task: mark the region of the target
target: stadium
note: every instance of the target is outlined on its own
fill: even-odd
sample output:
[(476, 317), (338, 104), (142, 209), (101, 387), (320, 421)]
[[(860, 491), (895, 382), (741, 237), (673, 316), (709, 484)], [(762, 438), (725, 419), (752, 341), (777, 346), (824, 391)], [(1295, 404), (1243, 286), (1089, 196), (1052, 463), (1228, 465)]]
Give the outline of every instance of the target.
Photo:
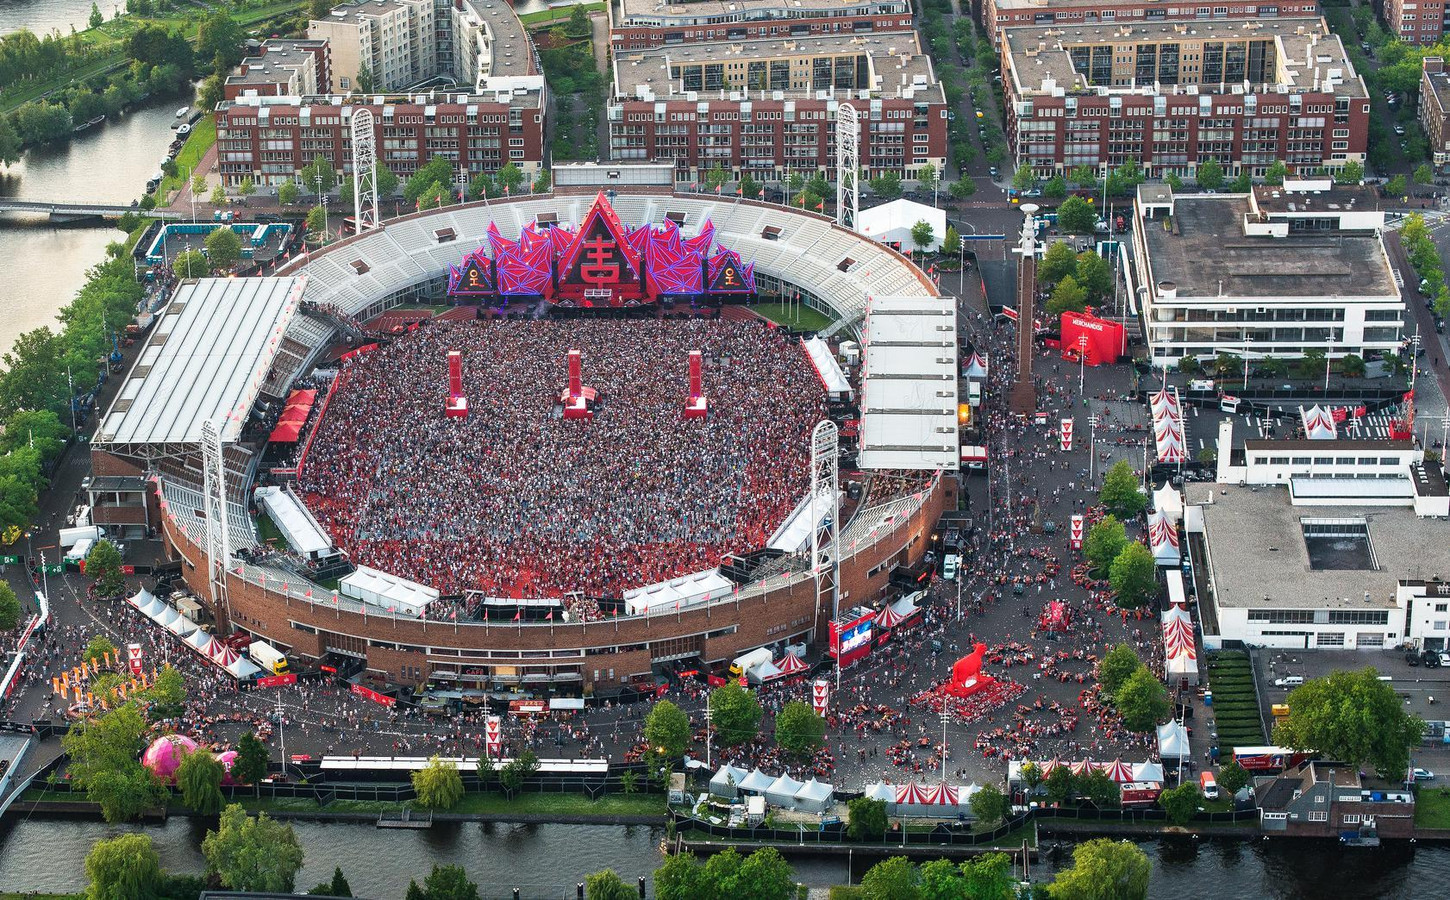
[[(902, 254), (821, 216), (765, 203), (675, 192), (644, 167), (561, 169), (555, 193), (449, 207), (400, 218), (288, 262), (271, 277), (185, 281), (162, 312), (92, 442), (93, 473), (115, 496), (112, 532), (125, 537), (139, 510), (222, 633), (241, 629), (300, 658), (364, 669), (374, 682), (409, 685), (429, 680), (515, 695), (605, 696), (650, 683), (663, 667), (721, 669), (748, 650), (830, 645), (835, 617), (858, 619), (884, 601), (892, 568), (917, 563), (944, 508), (955, 508), (957, 349), (954, 303)], [(767, 323), (750, 306), (770, 299), (802, 304), (833, 320), (817, 335)]]

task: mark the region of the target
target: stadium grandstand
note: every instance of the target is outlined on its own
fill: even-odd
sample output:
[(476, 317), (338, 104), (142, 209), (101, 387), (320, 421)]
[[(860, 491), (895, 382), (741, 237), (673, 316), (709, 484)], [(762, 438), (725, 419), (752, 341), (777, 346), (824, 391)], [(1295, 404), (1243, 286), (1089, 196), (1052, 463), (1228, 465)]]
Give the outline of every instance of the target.
[[(642, 567), (633, 583), (627, 573), (570, 587), (565, 568), (553, 567), (534, 584), (474, 585), (440, 578), (422, 566), (391, 572), (402, 595), (441, 597), (423, 607), (393, 602), (342, 577), (356, 565), (388, 570), (385, 556), (347, 557), (358, 545), (345, 512), (322, 502), (335, 486), (308, 473), (347, 447), (337, 442), (342, 404), (351, 403), (345, 376), (382, 360), (407, 360), (409, 342), (430, 342), (429, 378), (446, 379), (433, 351), (455, 342), (486, 351), (490, 324), (529, 331), (528, 320), (549, 312), (469, 303), (435, 315), (448, 300), (449, 269), (496, 237), (518, 242), (527, 230), (583, 224), (597, 198), (560, 194), (461, 205), (406, 216), (288, 263), (274, 279), (216, 279), (184, 284), (159, 321), (174, 332), (128, 374), (136, 396), (186, 395), (207, 381), (225, 381), (211, 400), (176, 407), (169, 428), (151, 432), (124, 429), (135, 415), (120, 400), (104, 416), (92, 451), (95, 474), (145, 477), (167, 550), (216, 620), (218, 632), (243, 629), (301, 658), (356, 661), (382, 680), (407, 684), (440, 678), (483, 690), (615, 694), (668, 665), (717, 665), (753, 648), (806, 642), (822, 648), (833, 611), (810, 565), (809, 542), (781, 541), (809, 484), (809, 425), (827, 416), (848, 424), (860, 413), (845, 402), (829, 404), (804, 348), (796, 345), (794, 362), (766, 353), (803, 402), (793, 413), (788, 464), (769, 486), (770, 514), (743, 542), (727, 536), (671, 568)], [(610, 198), (617, 220), (636, 228), (672, 223), (687, 240), (713, 225), (713, 241), (751, 266), (758, 299), (799, 301), (833, 320), (818, 336), (833, 343), (864, 338), (868, 297), (911, 306), (941, 304), (932, 281), (903, 255), (819, 216), (774, 205), (666, 192), (621, 193)], [(843, 482), (851, 485), (839, 521), (839, 591), (857, 605), (885, 597), (890, 567), (917, 561), (943, 508), (955, 506), (954, 480), (924, 464), (883, 471), (859, 469), (850, 437), (841, 447)], [(207, 308), (227, 306), (260, 281), (277, 282), (264, 293), (288, 298), (264, 329), (227, 326), (237, 355), (233, 373), (222, 378), (195, 355), (167, 361), (168, 352), (192, 346), (177, 328), (206, 319)], [(268, 502), (304, 502), (341, 554), (312, 542), (305, 554), (258, 537), (258, 484), (285, 484)], [(206, 418), (226, 422), (222, 453), (225, 471), (224, 564), (210, 577), (200, 425)], [(799, 344), (801, 337), (758, 320), (746, 304), (712, 313), (730, 339)], [(643, 329), (701, 329), (681, 307), (636, 323)], [(268, 441), (285, 412), (296, 443), (280, 450)], [(547, 351), (559, 367), (576, 334), (566, 332)], [(579, 328), (619, 329), (630, 321), (579, 319)], [(951, 325), (932, 354), (955, 353), (954, 317)], [(674, 353), (705, 337), (687, 334), (660, 347)], [(709, 403), (744, 395), (747, 378)], [(850, 373), (868, 398), (870, 372)], [(765, 408), (747, 408), (740, 419), (769, 415)], [(479, 416), (479, 384), (466, 380)], [(467, 532), (452, 532), (444, 540), (467, 541)], [(381, 427), (363, 439), (388, 440)], [(407, 516), (419, 517), (427, 505), (407, 508)]]

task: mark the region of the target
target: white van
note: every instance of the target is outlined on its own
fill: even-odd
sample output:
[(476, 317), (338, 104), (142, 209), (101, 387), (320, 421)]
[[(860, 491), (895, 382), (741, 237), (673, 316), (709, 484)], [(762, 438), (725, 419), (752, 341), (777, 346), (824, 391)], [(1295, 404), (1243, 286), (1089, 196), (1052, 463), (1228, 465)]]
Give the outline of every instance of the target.
[(959, 558), (956, 554), (948, 554), (944, 556), (942, 576), (943, 579), (949, 581), (955, 580), (958, 574)]
[(1284, 688), (1295, 687), (1303, 685), (1305, 680), (1302, 676), (1293, 675), (1287, 676), (1277, 679), (1273, 682), (1274, 686)]

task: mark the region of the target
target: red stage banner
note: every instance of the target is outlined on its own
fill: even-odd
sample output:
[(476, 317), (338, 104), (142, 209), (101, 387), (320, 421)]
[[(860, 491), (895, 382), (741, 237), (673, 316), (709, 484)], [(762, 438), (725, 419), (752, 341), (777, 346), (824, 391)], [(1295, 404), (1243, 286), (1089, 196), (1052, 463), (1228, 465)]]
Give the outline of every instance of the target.
[(391, 707), (395, 705), (396, 699), (384, 695), (358, 684), (351, 685), (351, 692), (355, 695), (360, 696), (387, 707)]
[(1065, 418), (1060, 420), (1060, 449), (1063, 451), (1071, 451), (1073, 443), (1074, 420), (1071, 418)]
[(1070, 545), (1072, 549), (1081, 549), (1083, 544), (1084, 536), (1084, 517), (1081, 515), (1072, 515), (1070, 522)]
[(130, 671), (133, 675), (139, 676), (143, 670), (143, 649), (141, 644), (137, 643), (128, 643), (126, 646), (128, 666)]
[(829, 690), (829, 682), (824, 679), (818, 679), (813, 682), (812, 703), (816, 712), (824, 718), (828, 706)]
[[(297, 675), (294, 673), (287, 673), (287, 674), (268, 676), (258, 678), (255, 684), (259, 687), (274, 687), (291, 685), (297, 683)], [(386, 705), (391, 705), (391, 698), (382, 698), (389, 701)]]
[(1084, 356), (1086, 365), (1095, 366), (1114, 363), (1124, 351), (1126, 344), (1125, 330), (1121, 323), (1097, 318), (1090, 315), (1068, 312), (1064, 312), (1061, 317), (1061, 341), (1063, 358), (1077, 360), (1080, 353)]
[(491, 715), (486, 718), (486, 749), (489, 756), (499, 756), (501, 749), (501, 716)]

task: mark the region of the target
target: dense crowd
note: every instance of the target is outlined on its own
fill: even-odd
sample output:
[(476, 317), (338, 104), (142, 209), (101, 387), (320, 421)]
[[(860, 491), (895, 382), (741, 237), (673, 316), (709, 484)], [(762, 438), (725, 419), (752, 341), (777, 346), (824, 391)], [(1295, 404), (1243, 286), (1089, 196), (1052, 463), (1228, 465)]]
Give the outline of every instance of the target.
[[(476, 589), (494, 597), (618, 596), (624, 590), (715, 566), (725, 554), (763, 546), (804, 493), (810, 430), (822, 416), (823, 391), (799, 345), (756, 322), (689, 320), (543, 320), (473, 321), (433, 325), (347, 363), (299, 480), (306, 502), (354, 561), (437, 587), (445, 597)], [(557, 398), (567, 383), (566, 350), (582, 352), (584, 384), (600, 392), (596, 415), (588, 422), (561, 419)], [(689, 351), (702, 351), (708, 420), (683, 419)], [(472, 408), (467, 419), (444, 418), (449, 350), (463, 352), (464, 389)], [(570, 602), (576, 615), (597, 615), (597, 605)]]

